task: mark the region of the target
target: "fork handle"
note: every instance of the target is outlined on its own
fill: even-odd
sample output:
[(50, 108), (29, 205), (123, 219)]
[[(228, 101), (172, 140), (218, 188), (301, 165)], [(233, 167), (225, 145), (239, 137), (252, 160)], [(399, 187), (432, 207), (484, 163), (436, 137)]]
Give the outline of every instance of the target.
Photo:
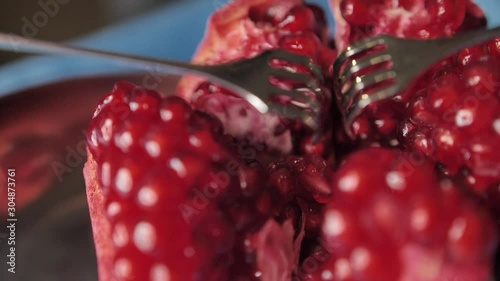
[(162, 60), (151, 58), (98, 50), (73, 46), (47, 41), (37, 39), (27, 38), (14, 34), (9, 34), (0, 32), (0, 50), (4, 50), (12, 52), (18, 52), (38, 54), (67, 55), (75, 55), (87, 57), (100, 58), (141, 69), (141, 70), (154, 71), (154, 73), (183, 75), (188, 74), (196, 74), (217, 83), (225, 88), (234, 92), (239, 93), (261, 112), (264, 113), (268, 111), (268, 106), (260, 99), (237, 83), (233, 81), (232, 76), (237, 69), (235, 69), (232, 62), (214, 65), (200, 65), (192, 64), (171, 60)]
[(435, 39), (436, 46), (449, 55), (456, 53), (465, 48), (474, 46), (496, 38), (500, 38), (500, 27), (495, 27), (497, 28), (479, 30), (466, 32), (457, 34), (450, 38), (445, 38)]
[(37, 54), (68, 55), (73, 55), (100, 58), (141, 69), (153, 70), (160, 73), (182, 75), (189, 73), (197, 74), (211, 79), (220, 80), (207, 72), (209, 66), (196, 65), (170, 60), (160, 60), (151, 58), (118, 53), (91, 49), (87, 48), (71, 46), (63, 44), (36, 39), (27, 38), (14, 34), (9, 34), (0, 32), (0, 49), (5, 51)]

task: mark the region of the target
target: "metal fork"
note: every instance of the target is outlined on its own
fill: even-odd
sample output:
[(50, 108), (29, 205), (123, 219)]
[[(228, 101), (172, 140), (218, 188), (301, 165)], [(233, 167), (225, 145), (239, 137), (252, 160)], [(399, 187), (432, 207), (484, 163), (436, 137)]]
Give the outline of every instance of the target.
[[(194, 74), (202, 76), (238, 94), (262, 113), (273, 112), (286, 118), (299, 120), (314, 130), (319, 128), (320, 103), (322, 92), (321, 84), (323, 80), (321, 67), (315, 63), (308, 57), (279, 50), (273, 50), (267, 51), (253, 58), (216, 65), (196, 65), (177, 61), (157, 59), (71, 46), (42, 40), (25, 38), (21, 36), (13, 34), (0, 33), (0, 49), (13, 52), (20, 52), (40, 54), (71, 55), (80, 55), (106, 59), (144, 69), (153, 69), (158, 73), (182, 75), (187, 74)], [(281, 80), (294, 81), (304, 85), (305, 89), (284, 89), (271, 82), (271, 77)], [(294, 71), (291, 67), (278, 67), (271, 65), (275, 60), (298, 65), (302, 65), (307, 67), (311, 75)], [(291, 100), (285, 104), (282, 100), (278, 101), (280, 96), (288, 96)], [(312, 98), (308, 94), (311, 90), (318, 98)]]
[[(460, 34), (450, 38), (444, 38), (429, 40), (402, 39), (387, 35), (380, 35), (357, 42), (349, 46), (339, 56), (334, 64), (334, 71), (338, 77), (338, 96), (346, 128), (350, 129), (355, 120), (367, 106), (376, 102), (394, 97), (405, 89), (421, 74), (438, 61), (459, 51), (464, 48), (469, 47), (500, 37), (500, 27), (492, 29), (468, 32)], [(367, 67), (374, 66), (374, 70), (368, 71)], [(364, 71), (368, 73), (360, 74), (360, 71)]]

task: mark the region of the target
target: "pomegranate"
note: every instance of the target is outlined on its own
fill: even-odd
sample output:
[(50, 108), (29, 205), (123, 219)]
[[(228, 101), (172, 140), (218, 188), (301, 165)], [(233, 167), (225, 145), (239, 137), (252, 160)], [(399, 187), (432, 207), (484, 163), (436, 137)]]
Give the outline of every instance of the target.
[[(500, 160), (493, 149), (499, 144), (500, 97), (497, 83), (500, 49), (498, 39), (482, 46), (466, 49), (436, 65), (403, 94), (391, 101), (370, 106), (354, 124), (355, 140), (350, 140), (340, 126), (340, 115), (328, 90), (335, 91), (331, 66), (337, 54), (330, 39), (324, 13), (321, 9), (300, 0), (234, 0), (210, 17), (205, 37), (192, 61), (201, 64), (216, 64), (254, 56), (266, 50), (280, 48), (306, 55), (323, 67), (326, 96), (321, 100), (323, 116), (318, 141), (313, 141), (315, 134), (298, 122), (270, 114), (261, 114), (236, 94), (201, 78), (186, 76), (181, 80), (175, 97), (121, 82), (100, 101), (88, 130), (87, 148), (89, 156), (84, 172), (98, 258), (100, 280), (265, 281), (315, 280), (352, 281), (439, 281), (449, 280), (485, 281), (492, 277), (494, 256), (498, 245), (495, 202), (500, 202)], [(483, 12), (470, 0), (416, 1), (332, 0), (331, 4), (337, 20), (336, 49), (341, 50), (354, 41), (381, 33), (411, 38), (430, 39), (485, 26)], [(283, 81), (285, 87), (300, 88), (304, 86)], [(293, 65), (286, 65), (299, 73), (307, 70)]]

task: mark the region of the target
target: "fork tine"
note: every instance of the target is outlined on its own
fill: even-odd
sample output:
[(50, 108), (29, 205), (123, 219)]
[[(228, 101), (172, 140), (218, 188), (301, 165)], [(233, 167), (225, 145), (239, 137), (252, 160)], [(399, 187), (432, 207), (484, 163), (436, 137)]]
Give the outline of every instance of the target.
[(303, 108), (309, 108), (308, 104), (309, 104), (314, 100), (303, 92), (296, 89), (287, 90), (271, 84), (269, 83), (272, 96), (287, 96), (291, 98), (293, 100), (298, 102), (302, 104), (304, 104)]
[(284, 79), (301, 82), (302, 83), (307, 86), (311, 88), (318, 88), (319, 84), (311, 77), (304, 73), (290, 71), (285, 69), (280, 68), (280, 69), (276, 68), (271, 71), (270, 75), (279, 79)]
[(397, 84), (392, 85), (370, 94), (366, 94), (356, 97), (354, 101), (347, 109), (345, 113), (346, 121), (349, 125), (359, 116), (363, 109), (369, 105), (379, 101), (387, 99), (395, 96), (399, 92), (399, 88)]
[(318, 65), (312, 61), (312, 59), (306, 56), (278, 49), (278, 50), (271, 51), (270, 50), (268, 60), (276, 59), (296, 64), (307, 66), (315, 78), (319, 79), (320, 82), (322, 82), (324, 78), (322, 72), (322, 68)]
[(316, 97), (320, 98), (321, 97), (323, 96), (323, 90), (321, 86), (317, 80), (311, 77), (307, 76), (307, 74), (289, 71), (284, 69), (274, 69), (272, 70), (270, 75), (275, 77), (279, 79), (288, 79), (297, 81), (303, 83), (307, 88), (315, 93)]
[(341, 91), (342, 94), (341, 101), (342, 106), (347, 107), (359, 92), (365, 89), (376, 85), (382, 82), (392, 79), (396, 78), (396, 72), (392, 70), (388, 70), (384, 69), (385, 70), (378, 70), (360, 77), (357, 77), (355, 82), (351, 84), (351, 85), (347, 91), (342, 92), (343, 88)]
[(293, 106), (280, 104), (276, 103), (271, 103), (269, 107), (270, 111), (275, 113), (286, 118), (297, 119), (303, 122), (307, 126), (316, 131), (319, 127), (319, 123), (318, 116), (312, 114), (308, 114), (307, 112), (302, 109), (297, 108)]
[[(289, 90), (278, 87), (274, 85), (270, 84), (271, 92), (276, 96), (287, 96), (292, 99), (288, 102), (298, 108), (306, 109), (318, 113), (321, 111), (321, 105), (318, 99), (321, 95), (316, 94), (317, 98), (315, 99), (309, 96), (304, 92), (297, 89)], [(304, 90), (310, 91), (312, 90), (308, 88), (304, 88)], [(318, 90), (321, 91), (321, 89)]]
[(364, 51), (366, 51), (380, 45), (385, 45), (386, 41), (385, 37), (382, 35), (374, 37), (365, 39), (354, 43), (347, 47), (337, 58), (334, 63), (334, 69), (335, 73), (339, 73), (342, 66), (349, 58)]
[(315, 94), (318, 100), (323, 97), (324, 93), (324, 89), (322, 87), (318, 86), (317, 88), (313, 88), (309, 89), (312, 90)]
[(309, 69), (314, 78), (322, 83), (324, 82), (323, 70), (322, 69), (319, 65), (315, 63), (311, 60), (311, 62), (308, 66)]
[(375, 85), (381, 82), (396, 78), (397, 74), (394, 70), (381, 69), (383, 70), (379, 70), (368, 73), (362, 76), (356, 78), (355, 85), (358, 90), (362, 90)]
[(358, 72), (368, 67), (373, 65), (377, 65), (386, 62), (391, 61), (392, 58), (390, 54), (386, 53), (378, 53), (365, 57), (361, 58), (358, 60), (354, 60), (350, 61), (350, 66), (346, 67), (340, 76), (341, 84), (343, 84), (354, 75)]

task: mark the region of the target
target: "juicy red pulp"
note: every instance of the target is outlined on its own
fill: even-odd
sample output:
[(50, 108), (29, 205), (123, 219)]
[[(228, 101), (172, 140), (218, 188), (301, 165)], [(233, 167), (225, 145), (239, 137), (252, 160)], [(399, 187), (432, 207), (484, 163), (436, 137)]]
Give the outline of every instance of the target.
[(500, 97), (497, 93), (500, 89), (500, 73), (497, 69), (500, 65), (500, 60), (488, 55), (482, 55), (476, 58), (472, 57), (462, 66), (449, 70), (446, 74), (436, 77), (430, 85), (420, 90), (408, 103), (409, 111), (402, 124), (404, 131), (400, 130), (400, 139), (402, 144), (408, 147), (412, 147), (435, 159), (444, 165), (444, 172), (464, 178), (467, 183), (477, 191), (481, 192), (500, 183), (500, 159), (494, 151), (500, 144), (500, 131), (496, 129), (495, 124), (499, 122)]
[(500, 146), (500, 130), (498, 130), (500, 102), (500, 82), (497, 69), (500, 65), (500, 60), (488, 53), (487, 49), (479, 48), (480, 55), (470, 55), (465, 61), (460, 59), (461, 54), (470, 52), (465, 51), (442, 64), (442, 66), (424, 76), (416, 86), (405, 95), (410, 98), (399, 103), (392, 101), (375, 105), (354, 123), (355, 133), (368, 144), (374, 141), (390, 146), (400, 146), (410, 150), (414, 149), (435, 160), (443, 167), (443, 173), (461, 178), (471, 187), (481, 193), (489, 188), (493, 188), (500, 183), (500, 162), (494, 147)]
[[(436, 161), (444, 174), (453, 176), (483, 195), (486, 189), (495, 189), (500, 183), (500, 164), (498, 154), (494, 152), (494, 148), (500, 145), (499, 115), (500, 107), (500, 78), (498, 70), (500, 66), (498, 40), (494, 40), (484, 45), (465, 49), (436, 65), (419, 79), (415, 85), (396, 99), (371, 106), (364, 113), (353, 125), (353, 130), (362, 145), (379, 145), (403, 148), (409, 150), (416, 150)], [(387, 33), (402, 37), (414, 37), (422, 39), (453, 35), (454, 33), (485, 26), (485, 22), (482, 14), (475, 5), (467, 1), (415, 1), (410, 5), (404, 1), (395, 6), (392, 1), (357, 1), (345, 0), (338, 3), (337, 9), (351, 25), (346, 29), (354, 32), (359, 24), (353, 17), (368, 17), (365, 13), (368, 9), (373, 17), (378, 16), (371, 23), (372, 27), (368, 33), (342, 38), (341, 45), (381, 33)], [(429, 14), (431, 22), (418, 20), (423, 14)], [(396, 29), (390, 24), (397, 21), (405, 23)], [(428, 36), (420, 36), (423, 30), (428, 30)], [(412, 14), (404, 13), (408, 9), (417, 12)], [(434, 14), (442, 8), (443, 13)], [(430, 31), (431, 26), (436, 32)]]

